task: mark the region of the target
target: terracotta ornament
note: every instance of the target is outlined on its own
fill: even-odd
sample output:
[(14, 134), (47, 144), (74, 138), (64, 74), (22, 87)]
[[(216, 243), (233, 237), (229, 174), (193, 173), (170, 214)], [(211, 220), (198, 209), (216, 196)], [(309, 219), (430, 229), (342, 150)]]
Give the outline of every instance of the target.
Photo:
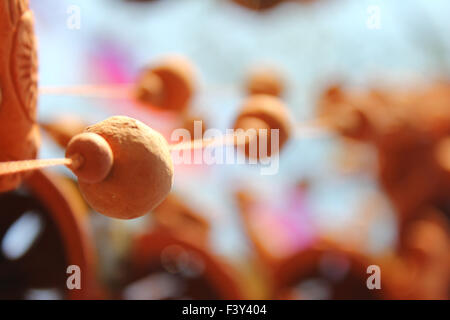
[[(0, 4), (0, 100), (0, 162), (17, 160), (32, 159), (36, 157), (39, 144), (39, 133), (36, 119), (38, 68), (37, 56), (32, 13), (29, 9), (27, 0), (0, 1)], [(23, 173), (11, 175), (0, 176), (0, 192), (11, 190), (16, 188), (22, 180)]]
[[(271, 129), (279, 129), (279, 150), (281, 150), (291, 135), (291, 129), (290, 116), (287, 109), (279, 98), (268, 95), (255, 95), (250, 97), (244, 102), (239, 114), (235, 121), (234, 126), (234, 130), (241, 129), (246, 130), (251, 129), (255, 129), (258, 136), (261, 130), (267, 130), (267, 156), (272, 155), (271, 144)], [(245, 152), (247, 156), (251, 156), (248, 143), (245, 148)], [(257, 158), (259, 158), (259, 139), (258, 142), (258, 147)]]
[(163, 110), (180, 112), (184, 110), (188, 107), (194, 91), (194, 73), (192, 65), (186, 58), (172, 56), (165, 59), (155, 66), (151, 66), (143, 71), (140, 76), (135, 89), (135, 95), (138, 101), (145, 105), (152, 106)]
[(146, 214), (164, 200), (171, 189), (173, 181), (173, 164), (168, 145), (164, 137), (141, 122), (124, 116), (115, 116), (87, 128), (84, 133), (74, 137), (69, 144), (66, 155), (75, 159), (77, 164), (70, 166), (74, 172), (78, 176), (80, 188), (86, 200), (96, 211), (111, 217), (123, 219), (132, 219)]

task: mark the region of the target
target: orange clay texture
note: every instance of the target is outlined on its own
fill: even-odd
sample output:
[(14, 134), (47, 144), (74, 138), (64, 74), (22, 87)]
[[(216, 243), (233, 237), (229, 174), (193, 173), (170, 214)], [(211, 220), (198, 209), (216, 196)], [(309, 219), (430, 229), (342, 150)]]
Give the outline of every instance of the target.
[(164, 137), (138, 120), (123, 116), (114, 116), (87, 128), (86, 132), (98, 134), (106, 140), (112, 150), (114, 162), (110, 172), (104, 180), (96, 183), (87, 183), (79, 180), (80, 188), (87, 202), (97, 211), (107, 216), (122, 219), (131, 219), (139, 217), (149, 212), (164, 200), (171, 189), (173, 182), (173, 165), (167, 142)]
[(273, 70), (261, 68), (253, 71), (249, 74), (247, 81), (247, 91), (250, 95), (261, 94), (266, 94), (276, 96), (282, 96), (284, 89), (284, 85), (283, 80), (277, 72)]
[[(8, 1), (0, 1), (0, 161), (6, 161), (32, 159), (36, 157), (39, 144), (39, 132), (36, 120), (37, 92), (37, 55), (33, 24), (33, 17), (26, 0), (12, 0)], [(0, 176), (0, 192), (11, 190), (17, 187), (23, 178), (23, 173), (18, 174)]]
[[(273, 96), (267, 95), (253, 95), (244, 102), (239, 114), (235, 121), (234, 129), (250, 129), (248, 124), (253, 123), (258, 127), (254, 129), (279, 129), (279, 149), (280, 151), (288, 140), (291, 134), (291, 129), (290, 116), (287, 109), (284, 105), (281, 100)], [(270, 130), (268, 130), (267, 149), (267, 155), (271, 156), (271, 139)], [(249, 156), (248, 149), (246, 150), (246, 155)], [(242, 124), (245, 128), (241, 127)]]
[(448, 172), (450, 148), (450, 88), (449, 82), (437, 82), (415, 90), (402, 90), (374, 88), (370, 90), (353, 90), (336, 86), (331, 87), (322, 95), (318, 105), (320, 116), (327, 119), (328, 123), (343, 136), (371, 144), (378, 152), (378, 173), (381, 184), (403, 219), (416, 216), (426, 206), (444, 207), (450, 196), (450, 180)]
[(189, 105), (194, 93), (194, 69), (190, 62), (185, 58), (178, 56), (170, 56), (162, 60), (158, 65), (150, 67), (142, 72), (135, 90), (135, 94), (137, 99), (140, 103), (158, 108), (163, 110), (180, 112), (186, 109)]
[(113, 154), (109, 145), (103, 137), (97, 134), (89, 132), (84, 132), (73, 137), (68, 144), (66, 152), (66, 158), (72, 158), (75, 163), (70, 166), (71, 170), (75, 173), (80, 181), (87, 183), (97, 183), (103, 181), (108, 176), (113, 164)]

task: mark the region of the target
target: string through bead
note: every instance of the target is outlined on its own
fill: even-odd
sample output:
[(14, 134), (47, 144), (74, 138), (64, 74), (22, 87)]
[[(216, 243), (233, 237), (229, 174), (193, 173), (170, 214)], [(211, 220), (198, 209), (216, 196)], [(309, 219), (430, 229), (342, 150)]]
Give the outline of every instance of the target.
[(109, 99), (127, 99), (132, 96), (132, 92), (133, 84), (119, 84), (117, 85), (84, 85), (61, 87), (43, 87), (39, 88), (39, 94), (43, 95), (70, 96), (76, 96), (96, 98)]
[(245, 135), (250, 139), (254, 138), (255, 134), (234, 134), (229, 134), (224, 136), (213, 138), (207, 139), (203, 139), (203, 138), (185, 142), (170, 145), (169, 147), (171, 151), (178, 150), (189, 150), (200, 149), (208, 147), (217, 147), (231, 145), (237, 146), (248, 143), (244, 140), (235, 139)]
[(43, 168), (62, 165), (71, 166), (76, 166), (79, 160), (72, 158), (62, 158), (58, 159), (42, 159), (26, 160), (16, 161), (0, 162), (0, 176), (13, 174), (25, 172)]

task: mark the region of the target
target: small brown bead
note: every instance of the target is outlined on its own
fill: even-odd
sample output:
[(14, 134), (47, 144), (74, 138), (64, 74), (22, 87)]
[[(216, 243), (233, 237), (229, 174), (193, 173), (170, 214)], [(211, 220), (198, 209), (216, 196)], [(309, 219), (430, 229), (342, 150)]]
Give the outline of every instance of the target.
[(188, 60), (181, 57), (172, 57), (164, 59), (159, 65), (144, 70), (137, 85), (136, 92), (136, 96), (137, 100), (145, 105), (152, 106), (163, 110), (180, 112), (184, 110), (188, 107), (194, 92), (194, 73), (193, 68)]
[(104, 138), (97, 134), (85, 132), (77, 135), (72, 138), (67, 146), (66, 155), (67, 158), (74, 158), (77, 164), (70, 166), (71, 170), (75, 173), (80, 181), (87, 183), (97, 183), (105, 179), (111, 170), (113, 163), (113, 154), (111, 148)]
[[(240, 113), (235, 121), (234, 129), (251, 129), (254, 125), (253, 129), (257, 129), (257, 134), (260, 133), (259, 129), (267, 129), (267, 156), (271, 156), (272, 152), (271, 147), (271, 129), (279, 129), (279, 149), (280, 151), (290, 137), (291, 129), (290, 117), (287, 109), (281, 101), (281, 100), (273, 96), (267, 95), (255, 95), (248, 98), (244, 103)], [(248, 149), (246, 147), (246, 155), (249, 156)], [(257, 155), (259, 159), (259, 149)], [(259, 147), (259, 140), (258, 142), (258, 149)]]
[[(36, 122), (38, 89), (37, 88), (38, 63), (36, 45), (36, 40), (34, 32), (34, 21), (32, 13), (28, 5), (28, 1), (0, 1), (0, 137), (0, 162), (8, 161), (34, 159), (36, 157), (40, 142), (39, 128)], [(0, 177), (0, 193), (18, 188), (26, 173), (19, 173), (12, 175), (5, 175)]]
[(137, 86), (135, 94), (138, 101), (155, 106), (159, 106), (162, 105), (164, 98), (164, 86), (161, 78), (154, 73), (153, 70), (148, 70), (143, 73), (138, 81), (138, 86)]

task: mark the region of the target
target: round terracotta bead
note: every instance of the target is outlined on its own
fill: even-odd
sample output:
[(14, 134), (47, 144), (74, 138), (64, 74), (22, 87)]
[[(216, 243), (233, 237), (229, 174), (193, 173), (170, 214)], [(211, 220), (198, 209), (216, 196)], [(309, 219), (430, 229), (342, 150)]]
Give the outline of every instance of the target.
[(184, 110), (188, 107), (194, 92), (194, 73), (192, 65), (187, 59), (176, 56), (165, 58), (162, 62), (143, 71), (140, 77), (135, 91), (137, 100), (143, 104), (169, 111), (175, 111), (180, 112)]
[[(164, 137), (138, 120), (123, 116), (114, 116), (87, 128), (84, 132), (101, 136), (109, 146), (112, 152), (113, 164), (107, 176), (101, 181), (93, 183), (87, 182), (80, 175), (79, 184), (80, 188), (86, 200), (97, 211), (108, 216), (121, 219), (132, 219), (146, 214), (163, 201), (171, 189), (173, 181), (173, 165), (168, 144)], [(92, 145), (88, 147), (93, 149), (95, 153), (99, 154), (105, 151)], [(93, 159), (96, 164), (102, 166), (107, 163)], [(84, 165), (89, 165), (90, 158), (86, 156)]]
[[(260, 129), (267, 129), (267, 156), (272, 156), (271, 139), (271, 129), (279, 129), (279, 150), (281, 150), (290, 137), (292, 128), (291, 125), (289, 112), (280, 99), (269, 95), (253, 95), (244, 102), (240, 112), (234, 123), (234, 129), (241, 129), (245, 130), (250, 129), (256, 129), (257, 137), (259, 139)], [(249, 149), (246, 147), (245, 152), (248, 157), (250, 154)], [(259, 149), (257, 153), (257, 158), (259, 158)], [(259, 140), (258, 141), (258, 150), (259, 148)]]

